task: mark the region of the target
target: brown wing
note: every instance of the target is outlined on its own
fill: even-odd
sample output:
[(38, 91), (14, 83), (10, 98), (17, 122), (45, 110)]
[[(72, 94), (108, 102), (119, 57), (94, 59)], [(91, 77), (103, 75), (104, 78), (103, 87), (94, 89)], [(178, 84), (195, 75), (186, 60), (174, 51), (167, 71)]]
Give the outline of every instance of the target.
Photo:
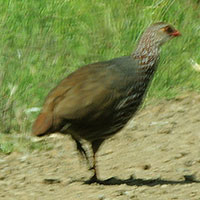
[[(108, 63), (98, 63), (89, 65), (79, 69), (66, 78), (54, 89), (48, 95), (42, 111), (36, 120), (33, 126), (33, 134), (38, 135), (43, 135), (48, 132), (55, 131), (59, 131), (67, 120), (81, 119), (87, 117), (89, 121), (92, 116), (92, 120), (98, 119), (99, 116), (104, 115), (109, 113), (109, 110), (112, 106), (114, 102), (114, 99), (117, 99), (118, 93), (110, 87), (115, 78), (117, 80), (117, 76), (112, 77), (112, 74), (108, 75), (108, 73), (112, 73), (107, 69)], [(107, 112), (104, 111), (107, 110)]]

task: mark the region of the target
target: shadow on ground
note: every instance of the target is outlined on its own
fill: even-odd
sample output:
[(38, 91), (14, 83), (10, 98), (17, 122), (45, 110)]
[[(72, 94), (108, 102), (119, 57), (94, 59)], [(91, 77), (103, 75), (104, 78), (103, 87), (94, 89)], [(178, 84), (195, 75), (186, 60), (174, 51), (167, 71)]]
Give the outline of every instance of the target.
[[(132, 175), (130, 178), (126, 179), (121, 179), (114, 177), (104, 180), (98, 180), (98, 182), (96, 183), (103, 185), (120, 185), (125, 184), (129, 186), (144, 186), (144, 185), (148, 186), (165, 185), (170, 185), (183, 184), (200, 183), (200, 181), (198, 180), (191, 180), (185, 177), (185, 180), (181, 181), (171, 180), (156, 179), (146, 179), (148, 180), (140, 179), (135, 179)], [(88, 184), (88, 181), (85, 181), (84, 184)]]

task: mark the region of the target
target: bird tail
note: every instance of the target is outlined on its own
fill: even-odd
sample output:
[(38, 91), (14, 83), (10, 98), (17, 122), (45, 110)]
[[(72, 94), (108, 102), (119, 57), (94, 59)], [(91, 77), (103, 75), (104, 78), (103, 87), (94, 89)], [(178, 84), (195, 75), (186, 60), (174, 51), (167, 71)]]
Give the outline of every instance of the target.
[(32, 134), (38, 136), (42, 136), (48, 134), (52, 127), (53, 123), (53, 114), (50, 112), (46, 113), (48, 112), (44, 112), (40, 113), (33, 125), (32, 130)]

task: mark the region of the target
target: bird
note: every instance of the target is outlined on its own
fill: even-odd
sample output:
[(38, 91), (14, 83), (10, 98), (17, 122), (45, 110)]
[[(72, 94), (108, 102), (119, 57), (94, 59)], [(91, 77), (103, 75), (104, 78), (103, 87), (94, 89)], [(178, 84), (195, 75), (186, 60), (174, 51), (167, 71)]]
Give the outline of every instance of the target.
[(109, 60), (97, 62), (80, 67), (65, 78), (53, 89), (49, 93), (46, 98), (42, 109), (32, 126), (32, 134), (36, 136), (42, 136), (57, 132), (70, 135), (75, 142), (78, 152), (87, 160), (89, 160), (88, 154), (83, 147), (83, 141), (87, 141), (91, 147), (92, 153), (91, 161), (92, 165), (90, 169), (93, 170), (93, 174), (87, 183), (94, 183), (100, 181), (97, 171), (96, 154), (103, 142), (120, 131), (135, 114), (142, 103), (158, 65), (160, 48), (166, 42), (182, 34), (171, 25), (165, 22), (157, 22), (149, 26), (144, 32), (140, 38), (134, 51), (128, 56), (123, 56)]

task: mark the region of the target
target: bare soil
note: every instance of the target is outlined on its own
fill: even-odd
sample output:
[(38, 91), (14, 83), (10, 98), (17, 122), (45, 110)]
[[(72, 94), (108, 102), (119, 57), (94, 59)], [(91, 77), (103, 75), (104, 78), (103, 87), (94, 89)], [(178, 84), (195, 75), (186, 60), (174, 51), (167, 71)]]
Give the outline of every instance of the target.
[(152, 105), (147, 106), (138, 113), (123, 131), (106, 141), (98, 153), (98, 160), (99, 174), (102, 184), (95, 184), (89, 185), (83, 183), (90, 178), (91, 174), (86, 163), (81, 160), (75, 148), (75, 145), (69, 136), (54, 135), (45, 139), (55, 147), (51, 150), (47, 151), (36, 151), (32, 153), (18, 153), (14, 152), (9, 155), (0, 155), (0, 199), (11, 200), (80, 200), (127, 200), (131, 199), (136, 200), (200, 200), (200, 99), (200, 95), (195, 93), (188, 93), (169, 101), (164, 100)]

